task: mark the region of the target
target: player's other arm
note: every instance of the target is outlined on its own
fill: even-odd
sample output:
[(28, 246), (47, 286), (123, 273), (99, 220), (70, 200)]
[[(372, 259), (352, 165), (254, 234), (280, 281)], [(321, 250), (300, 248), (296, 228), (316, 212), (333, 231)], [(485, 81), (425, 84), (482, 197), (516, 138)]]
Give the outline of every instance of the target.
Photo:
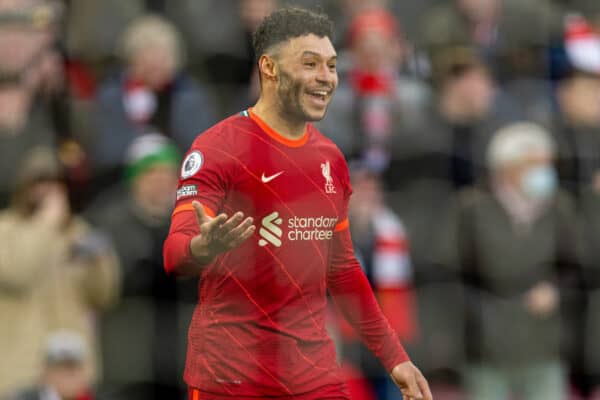
[(345, 229), (335, 234), (330, 268), (328, 274), (328, 287), (337, 306), (359, 334), (367, 346), (380, 360), (404, 395), (405, 399), (433, 399), (427, 382), (419, 370), (411, 363), (398, 338), (386, 319), (377, 303), (371, 288), (354, 255), (349, 229)]
[(197, 201), (193, 201), (186, 211), (175, 213), (172, 218), (171, 229), (164, 245), (164, 264), (167, 272), (183, 276), (198, 276), (201, 272), (203, 267), (213, 262), (218, 255), (233, 249), (240, 245), (254, 233), (255, 227), (252, 223), (253, 219), (249, 217), (244, 218), (243, 212), (236, 212), (230, 217), (223, 213), (217, 215), (213, 217), (209, 216), (210, 211)]

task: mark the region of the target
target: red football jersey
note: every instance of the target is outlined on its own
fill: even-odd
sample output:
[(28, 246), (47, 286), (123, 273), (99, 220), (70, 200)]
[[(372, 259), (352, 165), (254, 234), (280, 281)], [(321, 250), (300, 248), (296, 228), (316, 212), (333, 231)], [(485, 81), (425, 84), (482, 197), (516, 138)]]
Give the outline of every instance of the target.
[(242, 398), (246, 396), (293, 396), (338, 387), (341, 392), (344, 387), (333, 344), (325, 329), (326, 297), (327, 289), (371, 349), (388, 369), (409, 359), (376, 303), (367, 281), (354, 257), (348, 228), (347, 209), (351, 189), (346, 161), (337, 147), (309, 123), (301, 139), (289, 140), (275, 132), (250, 109), (225, 120), (198, 136), (184, 159), (170, 233), (165, 243), (165, 268), (171, 273), (181, 264), (193, 262), (189, 252), (189, 242), (199, 231), (191, 205), (192, 199), (201, 202), (210, 214), (242, 212), (253, 217), (257, 228), (253, 236), (237, 248), (221, 255), (212, 263), (204, 268), (199, 281), (199, 300), (189, 329), (185, 381), (203, 393)]

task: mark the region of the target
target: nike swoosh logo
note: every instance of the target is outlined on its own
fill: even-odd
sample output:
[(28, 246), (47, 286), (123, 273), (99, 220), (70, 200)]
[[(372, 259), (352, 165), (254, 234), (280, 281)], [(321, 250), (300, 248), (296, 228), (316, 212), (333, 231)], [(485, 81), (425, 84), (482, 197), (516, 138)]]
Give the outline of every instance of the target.
[(264, 172), (261, 177), (261, 181), (264, 183), (267, 183), (271, 181), (281, 175), (284, 171), (281, 171), (277, 173), (268, 177), (264, 175)]

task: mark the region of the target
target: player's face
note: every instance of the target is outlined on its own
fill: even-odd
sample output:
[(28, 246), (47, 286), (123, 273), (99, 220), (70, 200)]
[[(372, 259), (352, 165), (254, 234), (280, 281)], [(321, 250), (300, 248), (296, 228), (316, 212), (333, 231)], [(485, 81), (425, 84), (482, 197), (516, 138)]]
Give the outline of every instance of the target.
[(277, 94), (282, 114), (299, 121), (320, 121), (324, 116), (328, 105), (338, 84), (338, 79), (336, 67), (336, 52), (330, 40), (325, 37), (321, 38), (313, 34), (292, 39), (281, 49), (279, 60)]

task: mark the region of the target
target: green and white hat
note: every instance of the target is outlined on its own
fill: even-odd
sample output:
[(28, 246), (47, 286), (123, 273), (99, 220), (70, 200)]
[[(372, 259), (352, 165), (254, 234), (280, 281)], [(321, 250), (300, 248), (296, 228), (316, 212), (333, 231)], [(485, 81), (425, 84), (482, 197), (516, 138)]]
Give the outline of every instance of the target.
[(138, 137), (132, 142), (126, 153), (126, 167), (125, 172), (127, 180), (130, 182), (153, 167), (159, 164), (172, 166), (177, 169), (181, 161), (181, 156), (179, 150), (171, 140), (161, 134), (155, 133), (149, 133)]

